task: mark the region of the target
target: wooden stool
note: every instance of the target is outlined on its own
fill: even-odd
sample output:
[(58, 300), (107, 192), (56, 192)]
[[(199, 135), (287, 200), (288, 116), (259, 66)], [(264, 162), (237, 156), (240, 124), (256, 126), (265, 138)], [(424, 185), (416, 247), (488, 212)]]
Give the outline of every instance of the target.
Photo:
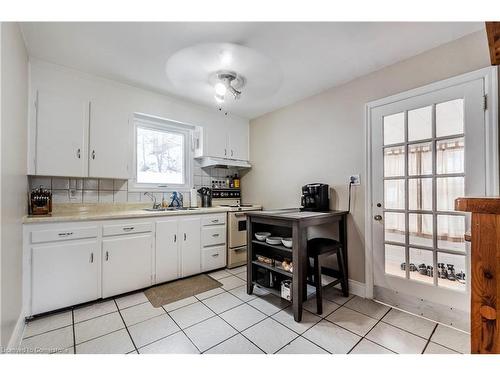
[(308, 241), (307, 246), (307, 251), (308, 259), (313, 260), (313, 266), (308, 269), (308, 283), (316, 287), (317, 312), (320, 316), (322, 313), (322, 292), (320, 255), (328, 255), (337, 254), (338, 271), (333, 271), (332, 276), (336, 277), (336, 280), (328, 285), (334, 285), (341, 284), (343, 295), (347, 297), (349, 295), (348, 286), (347, 274), (346, 270), (347, 266), (345, 262), (344, 250), (341, 245), (341, 243), (335, 240), (326, 238), (315, 238)]

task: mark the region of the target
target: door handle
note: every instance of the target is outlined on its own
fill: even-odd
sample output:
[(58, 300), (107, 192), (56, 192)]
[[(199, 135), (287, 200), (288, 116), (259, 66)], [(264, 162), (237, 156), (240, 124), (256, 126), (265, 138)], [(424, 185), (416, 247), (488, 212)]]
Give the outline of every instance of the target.
[(62, 232), (64, 233), (59, 233), (58, 236), (63, 237), (70, 236), (74, 233), (72, 232)]
[(380, 215), (375, 215), (374, 218), (374, 220), (379, 221), (381, 221), (382, 220), (382, 216)]
[(94, 261), (94, 255), (92, 251), (90, 258), (90, 263), (93, 263)]
[(212, 254), (212, 257), (218, 257), (219, 255), (219, 253), (215, 253), (217, 254)]
[(177, 236), (175, 233), (174, 235), (174, 242), (175, 244), (177, 240)]
[(79, 148), (78, 147), (77, 152), (76, 154), (78, 159), (82, 158), (81, 157), (81, 149)]
[(132, 226), (130, 227), (124, 227), (123, 230), (126, 231), (130, 231), (134, 229), (134, 227)]
[(217, 223), (220, 221), (218, 219), (214, 219), (213, 221), (212, 219), (212, 223)]
[(186, 233), (184, 233), (184, 241), (186, 241), (187, 237)]
[(105, 260), (108, 261), (109, 259), (109, 253), (110, 252), (106, 251), (105, 256)]
[(92, 159), (95, 160), (95, 156), (96, 154), (94, 149), (92, 152)]
[(217, 234), (212, 234), (212, 237), (217, 237), (220, 235), (216, 233)]

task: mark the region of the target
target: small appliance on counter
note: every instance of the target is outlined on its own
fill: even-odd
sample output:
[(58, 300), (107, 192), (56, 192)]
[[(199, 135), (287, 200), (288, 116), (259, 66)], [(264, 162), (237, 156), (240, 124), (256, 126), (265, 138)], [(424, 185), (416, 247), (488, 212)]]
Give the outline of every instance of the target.
[(201, 197), (201, 207), (211, 207), (212, 205), (212, 191), (210, 188), (206, 187), (201, 187), (201, 188), (197, 190)]
[(302, 187), (301, 206), (303, 211), (329, 211), (329, 185), (320, 183), (311, 183), (313, 184), (308, 184)]
[(41, 185), (39, 188), (32, 191), (29, 194), (28, 204), (29, 208), (29, 215), (51, 215), (52, 209), (52, 193), (48, 190), (43, 188)]

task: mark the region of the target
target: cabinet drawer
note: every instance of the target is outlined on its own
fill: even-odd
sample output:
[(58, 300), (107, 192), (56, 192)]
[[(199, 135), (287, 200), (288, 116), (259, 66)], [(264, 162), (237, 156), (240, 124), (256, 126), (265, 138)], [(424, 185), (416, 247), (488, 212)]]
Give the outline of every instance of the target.
[(219, 214), (217, 215), (207, 215), (202, 217), (202, 225), (205, 226), (216, 225), (225, 224), (226, 222), (226, 214)]
[(40, 230), (31, 232), (31, 242), (34, 243), (50, 242), (66, 240), (71, 239), (77, 239), (94, 238), (98, 236), (98, 226), (93, 226), (91, 227), (72, 227), (56, 229), (44, 230)]
[(202, 228), (202, 246), (210, 246), (224, 244), (226, 243), (226, 226), (210, 226)]
[(214, 269), (221, 268), (226, 266), (226, 246), (216, 246), (214, 247), (202, 249), (202, 272), (208, 271)]
[(145, 223), (129, 223), (106, 225), (103, 226), (103, 236), (109, 236), (125, 234), (133, 233), (137, 233), (152, 232), (153, 228), (153, 222), (147, 222)]

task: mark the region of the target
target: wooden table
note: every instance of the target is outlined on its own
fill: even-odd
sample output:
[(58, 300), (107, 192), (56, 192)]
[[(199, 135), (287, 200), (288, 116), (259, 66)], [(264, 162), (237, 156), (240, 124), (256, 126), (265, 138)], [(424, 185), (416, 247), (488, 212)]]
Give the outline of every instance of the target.
[(498, 321), (500, 315), (500, 198), (458, 198), (455, 202), (455, 210), (460, 211), (471, 212), (472, 216), (470, 237), (466, 235), (471, 242), (471, 353), (493, 353), (500, 354), (500, 325)]
[[(256, 283), (253, 277), (255, 267), (263, 267), (255, 263), (255, 251), (262, 250), (266, 248), (272, 252), (290, 253), (293, 263), (293, 273), (287, 273), (292, 280), (292, 303), (295, 322), (300, 322), (302, 318), (302, 305), (306, 295), (306, 286), (308, 262), (307, 255), (307, 231), (309, 227), (327, 224), (339, 224), (339, 241), (343, 247), (345, 255), (344, 260), (347, 266), (347, 211), (312, 212), (295, 209), (260, 211), (247, 212), (247, 242), (248, 246), (247, 259), (247, 294), (253, 294), (253, 288)], [(254, 236), (255, 232), (262, 232), (265, 231), (270, 232), (273, 236), (291, 237), (293, 241), (292, 250), (280, 245), (273, 246), (256, 240)], [(288, 275), (285, 271), (268, 267), (271, 271), (277, 272), (283, 275)]]

